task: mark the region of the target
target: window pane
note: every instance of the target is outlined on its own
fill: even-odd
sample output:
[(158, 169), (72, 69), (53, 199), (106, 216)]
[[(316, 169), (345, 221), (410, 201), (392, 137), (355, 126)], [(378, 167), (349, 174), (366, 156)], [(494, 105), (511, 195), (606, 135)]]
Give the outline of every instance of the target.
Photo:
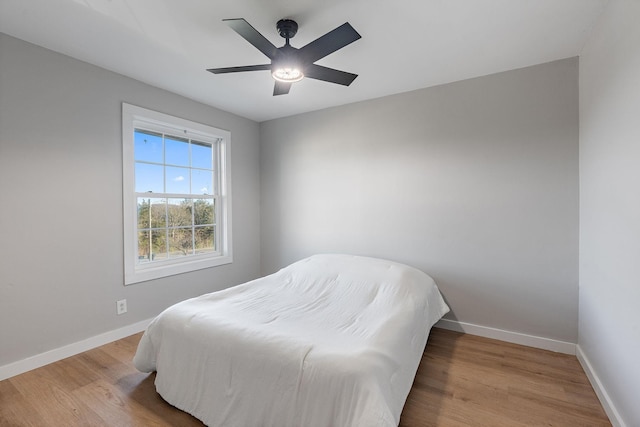
[[(137, 204), (138, 208), (138, 229), (149, 228), (158, 228), (166, 226), (166, 204), (165, 199), (155, 198), (138, 198)], [(152, 209), (148, 209), (150, 205)]]
[(168, 199), (167, 212), (167, 226), (170, 227), (192, 226), (192, 200), (188, 199)]
[(151, 230), (152, 242), (152, 249), (151, 260), (154, 261), (162, 260), (167, 258), (167, 254), (166, 239), (167, 230), (165, 228), (160, 230)]
[(215, 241), (214, 226), (209, 226), (205, 227), (195, 227), (195, 254), (209, 253), (215, 251)]
[(148, 192), (159, 193), (163, 193), (163, 166), (141, 163), (136, 163), (135, 168), (135, 192), (142, 193)]
[(213, 187), (213, 174), (211, 171), (199, 170), (195, 169), (191, 171), (192, 173), (192, 185), (191, 194), (197, 194), (212, 195), (214, 194)]
[(194, 225), (205, 225), (214, 224), (214, 201), (210, 199), (199, 199), (194, 201)]
[(190, 194), (190, 174), (188, 168), (171, 167), (167, 166), (166, 169), (166, 193), (183, 194)]
[(150, 231), (143, 231), (138, 233), (138, 263), (147, 262), (150, 260), (151, 236)]
[(186, 229), (181, 228), (177, 229), (169, 229), (169, 257), (179, 257), (193, 254), (193, 237), (191, 229)]
[(166, 152), (165, 163), (174, 165), (183, 166), (189, 166), (189, 144), (188, 140), (180, 138), (165, 136), (165, 148)]
[(145, 263), (150, 261), (154, 261), (167, 258), (166, 239), (166, 229), (161, 229), (163, 230), (143, 231), (138, 233), (138, 263)]
[(208, 144), (195, 141), (192, 141), (192, 147), (191, 145), (192, 155), (192, 167), (196, 168), (209, 169), (209, 170), (213, 169), (212, 164), (212, 156), (213, 152), (212, 150), (212, 146)]
[(162, 135), (155, 133), (136, 129), (134, 132), (134, 157), (136, 161), (142, 161), (158, 163), (163, 163), (163, 154)]
[(150, 214), (151, 222), (151, 228), (161, 228), (166, 227), (166, 199), (150, 199), (151, 203), (151, 210)]
[(146, 229), (150, 228), (150, 199), (138, 198), (137, 207), (137, 225), (138, 229)]

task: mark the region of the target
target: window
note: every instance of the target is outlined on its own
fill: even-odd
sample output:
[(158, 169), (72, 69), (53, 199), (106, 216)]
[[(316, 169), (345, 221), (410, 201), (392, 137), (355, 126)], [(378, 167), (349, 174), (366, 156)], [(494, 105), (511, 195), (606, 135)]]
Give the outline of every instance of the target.
[(123, 104), (123, 181), (125, 284), (129, 284), (224, 264), (232, 262), (231, 240), (229, 148), (230, 132), (127, 104)]

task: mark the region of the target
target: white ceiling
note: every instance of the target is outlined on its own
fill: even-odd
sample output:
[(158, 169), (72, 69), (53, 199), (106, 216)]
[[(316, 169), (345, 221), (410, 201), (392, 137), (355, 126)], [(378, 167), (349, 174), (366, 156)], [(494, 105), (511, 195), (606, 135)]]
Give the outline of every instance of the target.
[[(256, 121), (261, 121), (422, 88), (579, 55), (591, 29), (608, 0), (255, 0), (0, 0), (0, 31), (10, 35)], [(273, 81), (268, 71), (213, 75), (206, 68), (269, 63), (266, 57), (222, 22), (224, 18), (244, 18), (276, 46), (284, 44), (274, 25), (280, 18), (291, 18), (299, 23), (299, 32), (290, 42), (295, 47), (301, 47), (347, 21), (362, 35), (361, 39), (321, 60), (319, 64), (359, 74), (358, 78), (349, 87), (308, 79), (295, 83), (288, 95), (272, 97)]]

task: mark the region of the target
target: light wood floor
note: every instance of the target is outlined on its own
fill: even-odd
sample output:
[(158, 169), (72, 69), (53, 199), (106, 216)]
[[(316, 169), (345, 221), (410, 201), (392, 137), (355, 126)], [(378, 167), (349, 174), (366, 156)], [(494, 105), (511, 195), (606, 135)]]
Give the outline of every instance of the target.
[[(411, 392), (407, 400), (400, 423), (402, 427), (427, 426), (582, 426), (611, 426), (576, 358), (574, 357), (434, 328), (432, 332)], [(198, 420), (164, 402), (154, 390), (154, 374), (137, 373), (131, 362), (141, 334), (132, 336), (0, 382), (0, 426), (203, 426)]]

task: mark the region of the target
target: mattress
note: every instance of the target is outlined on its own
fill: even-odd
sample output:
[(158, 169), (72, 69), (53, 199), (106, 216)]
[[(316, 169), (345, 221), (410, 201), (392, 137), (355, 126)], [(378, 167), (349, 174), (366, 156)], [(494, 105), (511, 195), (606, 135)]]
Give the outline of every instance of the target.
[(157, 371), (155, 382), (157, 392), (169, 403), (191, 414), (210, 426), (223, 427), (282, 427), (397, 426), (407, 396), (411, 388), (431, 327), (449, 310), (432, 278), (415, 268), (380, 259), (334, 254), (313, 256), (297, 262), (271, 275), (227, 289), (184, 301), (167, 309), (152, 321), (143, 335), (134, 358), (136, 368), (144, 372)]

